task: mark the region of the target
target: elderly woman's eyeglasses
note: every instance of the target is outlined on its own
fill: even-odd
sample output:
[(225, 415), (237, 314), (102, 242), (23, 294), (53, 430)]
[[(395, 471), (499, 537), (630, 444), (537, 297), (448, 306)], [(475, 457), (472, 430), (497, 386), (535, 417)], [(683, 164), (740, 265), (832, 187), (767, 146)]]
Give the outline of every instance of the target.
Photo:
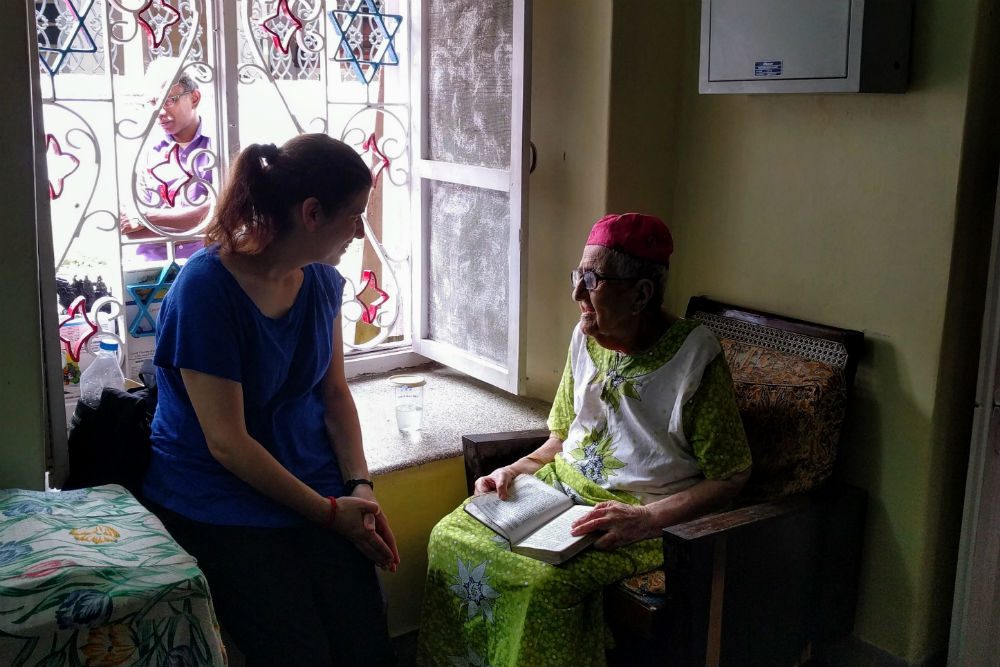
[(571, 277), (572, 289), (575, 290), (582, 280), (584, 286), (587, 291), (592, 291), (597, 288), (601, 281), (620, 280), (635, 280), (635, 278), (629, 277), (619, 277), (603, 275), (591, 269), (582, 270), (576, 269), (571, 272)]

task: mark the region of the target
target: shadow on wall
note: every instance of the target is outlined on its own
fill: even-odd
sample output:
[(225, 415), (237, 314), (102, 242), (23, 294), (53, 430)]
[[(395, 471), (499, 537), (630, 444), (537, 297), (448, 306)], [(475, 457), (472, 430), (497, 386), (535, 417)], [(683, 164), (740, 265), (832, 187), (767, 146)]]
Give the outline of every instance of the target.
[[(923, 472), (913, 451), (887, 451), (887, 447), (904, 448), (925, 439), (931, 422), (919, 409), (905, 388), (909, 385), (900, 375), (896, 351), (889, 341), (866, 332), (865, 350), (859, 365), (848, 415), (842, 436), (838, 468), (847, 481), (868, 490), (868, 513), (859, 586), (857, 627), (878, 628), (878, 636), (860, 638), (897, 655), (906, 654), (905, 638), (909, 636), (914, 612), (914, 586), (901, 542), (916, 519), (908, 511), (919, 514), (920, 508), (906, 498), (922, 499), (924, 491), (915, 484)], [(883, 433), (883, 414), (891, 414), (893, 423), (904, 431), (886, 440)], [(888, 646), (885, 638), (896, 638), (898, 645)], [(897, 462), (913, 462), (904, 468)], [(911, 535), (910, 542), (918, 541), (920, 537)], [(879, 617), (863, 618), (864, 613)]]
[(993, 233), (996, 222), (998, 175), (1000, 171), (1000, 125), (995, 121), (1000, 114), (1000, 60), (995, 57), (1000, 44), (1000, 0), (981, 0), (973, 52), (956, 205), (956, 218), (937, 384), (938, 388), (933, 413), (933, 449), (931, 453), (931, 477), (928, 497), (937, 500), (929, 508), (927, 519), (929, 546), (923, 567), (931, 572), (930, 593), (934, 604), (926, 620), (918, 626), (919, 636), (927, 636), (930, 648), (947, 644), (955, 580), (978, 378), (981, 335)]

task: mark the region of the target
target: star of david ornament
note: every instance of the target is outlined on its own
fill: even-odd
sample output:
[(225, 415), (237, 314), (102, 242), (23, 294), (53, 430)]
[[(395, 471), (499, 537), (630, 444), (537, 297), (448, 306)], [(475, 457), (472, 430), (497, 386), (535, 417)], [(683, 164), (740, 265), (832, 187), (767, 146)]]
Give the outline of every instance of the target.
[[(129, 333), (134, 337), (141, 337), (154, 336), (156, 332), (156, 320), (150, 311), (150, 307), (155, 303), (161, 301), (173, 283), (180, 268), (174, 261), (162, 270), (156, 282), (148, 283), (127, 285), (126, 289), (132, 297), (138, 311), (129, 324)], [(145, 322), (149, 328), (143, 328)]]
[(51, 76), (56, 75), (70, 53), (97, 53), (97, 46), (86, 25), (87, 16), (95, 4), (95, 0), (85, 0), (81, 2), (73, 0), (65, 0), (69, 18), (66, 22), (66, 14), (61, 12), (59, 22), (66, 25), (59, 25), (60, 31), (56, 46), (49, 45), (44, 29), (39, 32), (38, 43), (39, 58), (42, 64)]
[[(400, 15), (381, 13), (374, 0), (355, 0), (350, 9), (332, 9), (328, 14), (334, 29), (340, 40), (340, 44), (333, 58), (334, 61), (348, 63), (358, 79), (367, 85), (371, 83), (382, 66), (397, 66), (400, 61), (393, 42), (404, 18)], [(371, 26), (367, 33), (369, 47), (366, 54), (363, 43), (358, 43), (357, 36), (366, 34), (365, 25)], [(373, 39), (373, 34), (379, 37)]]

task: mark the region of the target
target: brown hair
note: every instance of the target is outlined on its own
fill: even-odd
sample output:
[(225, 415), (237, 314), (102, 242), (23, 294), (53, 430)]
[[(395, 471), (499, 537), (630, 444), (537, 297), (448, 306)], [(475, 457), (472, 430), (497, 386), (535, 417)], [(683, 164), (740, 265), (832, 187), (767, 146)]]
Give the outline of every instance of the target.
[(292, 207), (311, 197), (318, 199), (325, 214), (334, 215), (356, 195), (372, 185), (371, 173), (357, 152), (346, 144), (323, 134), (304, 134), (292, 138), (279, 148), (273, 144), (251, 144), (241, 151), (230, 168), (228, 180), (220, 195), (213, 219), (206, 231), (206, 244), (218, 243), (223, 251), (256, 254), (288, 229)]

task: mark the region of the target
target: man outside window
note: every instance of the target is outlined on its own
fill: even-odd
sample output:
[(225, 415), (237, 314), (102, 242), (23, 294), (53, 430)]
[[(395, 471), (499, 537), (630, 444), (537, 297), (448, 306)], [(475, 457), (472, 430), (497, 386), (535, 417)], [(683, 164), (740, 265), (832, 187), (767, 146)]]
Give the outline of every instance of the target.
[[(156, 137), (137, 164), (137, 192), (140, 206), (149, 223), (166, 232), (183, 233), (196, 228), (206, 217), (209, 207), (209, 194), (205, 182), (211, 183), (213, 158), (206, 151), (212, 148), (210, 138), (204, 134), (198, 108), (201, 98), (197, 83), (184, 73), (170, 88), (159, 110), (158, 124), (163, 136)], [(130, 239), (156, 238), (158, 234), (144, 225), (139, 219), (123, 212), (120, 217), (121, 234)], [(147, 262), (165, 260), (167, 256), (166, 243), (159, 242), (134, 245), (136, 258)], [(187, 258), (203, 245), (199, 239), (174, 244), (175, 258)], [(160, 101), (153, 98), (152, 102), (155, 106)]]

